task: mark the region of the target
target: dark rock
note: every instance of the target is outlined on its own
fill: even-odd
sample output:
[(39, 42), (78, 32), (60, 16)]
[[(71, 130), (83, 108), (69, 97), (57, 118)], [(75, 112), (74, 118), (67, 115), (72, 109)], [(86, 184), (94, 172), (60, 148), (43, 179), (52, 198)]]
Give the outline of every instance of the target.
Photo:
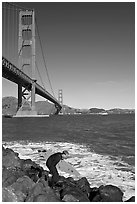
[(92, 202), (122, 202), (123, 194), (123, 193), (118, 187), (111, 185), (102, 186), (104, 185), (100, 186), (99, 188), (93, 187), (95, 188), (91, 188), (90, 194), (89, 196), (89, 200)]
[(14, 190), (15, 191), (19, 191), (26, 195), (29, 193), (30, 189), (32, 189), (32, 187), (33, 187), (35, 183), (27, 176), (23, 176), (23, 177), (18, 178), (16, 182), (11, 185), (11, 186)]
[(66, 177), (67, 181), (75, 183), (74, 179), (72, 177), (68, 177), (67, 179)]
[(11, 169), (3, 168), (2, 171), (2, 186), (5, 187), (9, 186), (15, 182), (16, 182), (16, 180), (20, 177), (24, 176), (26, 174), (24, 172), (17, 168), (15, 169), (13, 169), (9, 168)]
[(87, 177), (83, 177), (76, 182), (76, 186), (82, 190), (82, 191), (88, 195), (89, 195), (90, 191), (90, 185), (87, 179), (85, 178)]
[(76, 187), (72, 186), (67, 186), (67, 187), (63, 189), (60, 191), (61, 195), (61, 197), (62, 201), (67, 194), (67, 198), (70, 198), (70, 194), (72, 199), (72, 195), (73, 197), (73, 198), (79, 202), (89, 202), (89, 200), (86, 194), (81, 191), (81, 190)]
[(98, 193), (93, 199), (92, 202), (103, 202), (101, 197)]
[(71, 202), (77, 201), (82, 202), (89, 202), (89, 200), (87, 194), (87, 186), (89, 187), (88, 183), (87, 185), (87, 180), (84, 178), (80, 179), (79, 181), (75, 181), (73, 178), (69, 177), (70, 178), (60, 177), (59, 181), (57, 182), (55, 187), (58, 192), (60, 193), (60, 197), (62, 201)]
[(131, 198), (124, 202), (135, 202), (135, 196), (132, 196)]
[[(90, 189), (90, 185), (87, 179), (84, 177), (76, 181), (71, 177), (66, 178), (61, 176), (59, 180), (51, 189), (49, 185), (50, 181), (49, 172), (45, 170), (37, 164), (29, 159), (25, 160), (19, 158), (17, 153), (10, 149), (2, 147), (2, 149), (3, 159), (2, 157), (3, 163), (2, 184), (3, 188), (2, 201), (5, 202), (58, 202), (62, 201), (67, 202), (122, 202), (123, 197), (123, 193), (118, 187), (111, 185), (101, 186), (98, 188), (95, 187)], [(133, 196), (125, 202), (135, 202), (135, 196)]]
[(96, 187), (90, 189), (89, 197), (88, 197), (90, 201), (93, 201), (93, 199), (96, 200), (97, 199), (98, 200), (100, 196), (99, 191), (100, 190)]
[(23, 160), (22, 158), (21, 163), (21, 169), (24, 171), (26, 171), (32, 168), (33, 168), (36, 169), (34, 168), (44, 169), (30, 159)]
[(26, 202), (58, 202), (61, 200), (59, 200), (54, 192), (55, 191), (48, 186), (48, 182), (46, 181), (42, 178), (40, 178), (38, 182), (39, 183), (36, 183), (30, 191), (26, 199)]
[(2, 164), (3, 168), (9, 168), (13, 169), (16, 168), (20, 168), (21, 166), (20, 158), (18, 157), (18, 153), (16, 153), (12, 150), (8, 148), (5, 149), (4, 147), (2, 150)]
[(30, 177), (34, 182), (38, 182), (36, 181), (44, 174), (46, 178), (46, 174), (47, 175), (49, 174), (41, 167), (34, 162), (29, 159), (26, 160), (22, 160), (21, 164), (21, 168), (25, 173), (28, 177)]
[(111, 185), (107, 185), (105, 186), (101, 186), (99, 187), (99, 191), (101, 199), (101, 202), (122, 202), (123, 194), (123, 193), (118, 187)]

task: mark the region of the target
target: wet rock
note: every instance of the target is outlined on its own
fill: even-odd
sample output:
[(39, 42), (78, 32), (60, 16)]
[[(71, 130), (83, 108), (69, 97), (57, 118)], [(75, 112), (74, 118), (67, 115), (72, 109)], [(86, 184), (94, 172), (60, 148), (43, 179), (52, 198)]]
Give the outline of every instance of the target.
[(83, 177), (77, 181), (76, 182), (76, 186), (82, 190), (82, 191), (88, 195), (89, 195), (89, 194), (91, 190), (90, 189), (90, 185), (87, 179), (85, 178), (87, 177)]
[[(112, 185), (100, 186), (99, 188), (93, 187), (95, 188), (90, 188), (90, 184), (89, 184), (87, 179), (84, 177), (76, 181), (72, 177), (66, 178), (61, 176), (57, 183), (53, 188), (53, 189), (49, 187), (50, 179), (49, 172), (45, 170), (37, 164), (29, 159), (25, 160), (19, 158), (17, 153), (10, 149), (6, 149), (3, 147), (3, 163), (2, 183), (3, 187), (2, 192), (3, 192), (2, 197), (2, 202), (58, 202), (62, 201), (67, 202), (122, 202), (123, 192), (117, 187)], [(133, 196), (125, 202), (135, 202), (135, 196)]]
[(36, 169), (36, 168), (42, 170), (44, 169), (30, 159), (26, 159), (26, 160), (21, 159), (21, 169), (24, 171), (26, 171), (32, 168), (33, 170), (33, 168)]
[[(69, 202), (68, 200), (70, 200), (70, 202), (74, 202), (74, 201), (83, 202), (89, 202), (88, 195), (87, 197), (87, 193), (86, 189), (87, 190), (85, 186), (85, 183), (87, 183), (85, 177), (83, 180), (83, 178), (78, 181), (76, 181), (72, 178), (71, 177), (67, 178), (63, 177), (60, 177), (59, 181), (57, 182), (55, 187), (58, 192), (60, 193), (60, 197), (62, 200), (63, 201)], [(72, 199), (73, 201), (71, 201)]]
[(62, 200), (62, 201), (67, 202), (79, 202), (79, 199), (77, 199), (72, 195), (65, 195)]
[(17, 168), (15, 169), (9, 168), (11, 169), (3, 168), (2, 171), (2, 186), (5, 187), (9, 186), (15, 182), (16, 182), (16, 180), (20, 177), (24, 176), (26, 174), (24, 172)]
[(14, 188), (13, 191), (15, 194), (17, 198), (17, 202), (25, 202), (26, 196), (23, 192), (16, 190), (18, 191), (14, 191)]
[(10, 186), (11, 187), (13, 188), (15, 192), (18, 191), (22, 192), (23, 194), (28, 195), (28, 194), (30, 190), (31, 188), (32, 190), (32, 186), (33, 187), (35, 183), (27, 176), (24, 176), (19, 178), (18, 177), (17, 181)]
[(2, 191), (2, 202), (17, 202), (17, 197), (13, 191), (8, 189), (9, 188), (3, 188)]
[(3, 146), (2, 153), (2, 164), (3, 168), (9, 168), (13, 169), (16, 168), (20, 168), (21, 164), (20, 158), (18, 157), (18, 153), (16, 153), (12, 150), (8, 148), (5, 149)]
[(19, 188), (18, 190), (13, 188), (11, 187), (13, 186), (11, 186), (7, 187), (8, 190), (13, 192), (16, 197), (18, 203), (19, 202), (25, 202), (26, 196), (23, 192), (21, 192)]
[(30, 177), (34, 182), (38, 182), (36, 181), (44, 174), (45, 176), (45, 178), (48, 173), (46, 175), (46, 173), (43, 168), (38, 165), (34, 162), (29, 159), (26, 160), (22, 160), (21, 164), (21, 168), (25, 173), (28, 177)]
[(89, 197), (88, 197), (90, 201), (93, 201), (93, 198), (95, 203), (95, 198), (98, 200), (100, 198), (99, 189), (96, 187), (90, 189)]
[(54, 192), (55, 191), (48, 186), (48, 182), (43, 179), (45, 178), (40, 178), (38, 182), (39, 183), (36, 183), (30, 191), (26, 199), (26, 202), (58, 202), (61, 200), (59, 200)]
[(123, 194), (123, 193), (118, 187), (111, 185), (107, 185), (105, 186), (101, 186), (99, 187), (99, 191), (102, 203), (103, 202), (122, 202)]
[(124, 202), (135, 202), (135, 196), (132, 196), (131, 198)]
[(89, 202), (89, 200), (86, 194), (81, 191), (81, 190), (74, 186), (67, 186), (67, 187), (63, 189), (61, 191), (60, 190), (61, 196), (62, 201), (67, 194), (67, 199), (70, 195), (73, 196), (73, 198), (79, 202)]
[(20, 191), (19, 190), (15, 191), (15, 189), (14, 189), (10, 186), (6, 188), (3, 188), (2, 191), (2, 201), (5, 202), (24, 202), (26, 197), (27, 196)]
[(96, 188), (91, 188), (91, 192), (90, 193), (89, 198), (91, 202), (123, 202), (123, 193), (118, 187), (111, 185), (102, 186), (104, 185), (100, 186), (99, 188), (94, 187)]

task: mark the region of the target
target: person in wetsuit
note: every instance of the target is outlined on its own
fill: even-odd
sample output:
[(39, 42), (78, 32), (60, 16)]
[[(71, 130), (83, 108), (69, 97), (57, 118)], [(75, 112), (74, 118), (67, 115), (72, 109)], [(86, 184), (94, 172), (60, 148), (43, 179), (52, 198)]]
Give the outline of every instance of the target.
[(46, 165), (50, 171), (50, 172), (52, 175), (52, 179), (51, 184), (52, 186), (57, 183), (57, 182), (59, 179), (59, 174), (57, 170), (56, 166), (60, 161), (61, 160), (65, 159), (67, 158), (69, 154), (68, 151), (64, 150), (66, 151), (61, 152), (63, 153), (60, 152), (53, 154), (47, 159)]

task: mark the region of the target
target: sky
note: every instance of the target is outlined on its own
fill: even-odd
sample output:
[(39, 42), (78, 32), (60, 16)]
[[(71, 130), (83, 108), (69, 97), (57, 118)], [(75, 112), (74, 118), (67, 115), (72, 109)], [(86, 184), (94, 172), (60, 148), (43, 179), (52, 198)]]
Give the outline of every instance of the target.
[[(58, 99), (58, 89), (63, 89), (63, 102), (64, 104), (74, 108), (93, 108), (93, 107), (106, 109), (117, 108), (135, 108), (135, 13), (134, 2), (67, 2), (19, 2), (21, 3), (14, 2), (14, 4), (21, 7), (34, 9), (44, 56), (45, 57), (46, 65), (54, 93)], [(36, 42), (36, 60), (42, 80), (46, 89), (52, 94), (42, 59), (42, 54), (40, 54), (40, 45), (37, 33)], [(5, 79), (2, 79), (2, 97), (7, 96), (13, 96), (17, 97), (17, 85)], [(37, 96), (37, 100), (44, 100), (46, 99)]]

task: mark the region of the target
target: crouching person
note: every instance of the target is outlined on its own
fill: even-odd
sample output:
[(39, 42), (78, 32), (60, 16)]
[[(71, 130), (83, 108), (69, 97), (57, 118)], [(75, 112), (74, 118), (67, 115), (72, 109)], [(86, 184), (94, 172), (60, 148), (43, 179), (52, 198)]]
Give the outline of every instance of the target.
[(51, 155), (47, 160), (46, 165), (50, 171), (50, 172), (52, 175), (51, 186), (53, 186), (58, 182), (59, 178), (59, 174), (57, 170), (56, 166), (60, 161), (61, 160), (68, 158), (69, 153), (67, 153), (69, 152), (65, 150), (65, 152), (64, 150), (61, 154), (61, 152), (57, 152), (57, 153)]

